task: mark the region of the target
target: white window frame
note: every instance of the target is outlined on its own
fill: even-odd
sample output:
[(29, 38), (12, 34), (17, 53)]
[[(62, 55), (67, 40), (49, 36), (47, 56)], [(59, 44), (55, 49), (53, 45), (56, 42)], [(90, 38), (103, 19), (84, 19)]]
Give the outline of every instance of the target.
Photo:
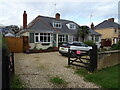
[[(39, 35), (39, 33), (38, 33), (34, 33), (34, 39), (35, 43), (40, 43), (39, 42), (40, 41), (39, 38), (40, 40)], [(36, 42), (36, 37), (38, 37), (38, 41), (38, 42)], [(37, 36), (36, 34), (37, 34), (38, 34)]]
[[(53, 21), (53, 27), (55, 28), (62, 28), (62, 23), (59, 21)], [(57, 26), (58, 23), (58, 27)]]
[[(95, 42), (99, 42), (99, 36), (95, 36)], [(96, 40), (97, 37), (98, 40)]]
[[(76, 24), (74, 23), (70, 23), (66, 24), (69, 29), (71, 29), (75, 30), (76, 28)], [(72, 26), (72, 27), (71, 28), (71, 26)]]
[[(58, 35), (58, 42), (66, 42), (66, 35), (62, 34), (60, 35)], [(62, 41), (60, 41), (60, 38), (62, 38)]]
[[(35, 41), (35, 43), (51, 43), (52, 42), (52, 34), (51, 33), (37, 33), (38, 35), (36, 35), (36, 33), (34, 33), (34, 41)], [(43, 41), (42, 42), (40, 37), (43, 36)], [(36, 42), (36, 37), (38, 37), (38, 42)], [(50, 37), (50, 41), (48, 41), (48, 37)], [(44, 37), (46, 37), (46, 42), (45, 40)], [(43, 34), (42, 36), (41, 34)], [(50, 34), (48, 35), (48, 34)], [(46, 35), (45, 35), (46, 34)], [(49, 36), (50, 35), (50, 36)]]

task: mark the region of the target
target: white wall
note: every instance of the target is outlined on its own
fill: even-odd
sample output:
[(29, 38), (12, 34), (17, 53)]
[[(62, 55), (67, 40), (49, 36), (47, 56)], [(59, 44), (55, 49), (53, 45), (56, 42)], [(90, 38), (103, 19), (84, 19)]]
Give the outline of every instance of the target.
[(42, 45), (42, 43), (29, 43), (29, 45), (31, 48), (29, 49), (34, 49), (36, 46), (36, 49), (47, 49), (48, 47), (52, 47), (53, 45), (51, 42), (50, 45)]
[[(97, 43), (95, 40), (95, 35), (93, 38), (98, 48), (100, 48), (101, 44), (101, 36), (99, 36), (99, 39)], [(89, 36), (89, 40), (92, 40), (92, 36)]]

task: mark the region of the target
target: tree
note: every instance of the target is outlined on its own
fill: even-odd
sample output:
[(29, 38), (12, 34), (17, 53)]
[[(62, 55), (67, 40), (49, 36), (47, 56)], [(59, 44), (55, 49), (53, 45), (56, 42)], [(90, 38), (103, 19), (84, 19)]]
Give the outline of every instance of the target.
[(82, 42), (84, 42), (85, 37), (89, 34), (89, 27), (87, 26), (80, 26), (78, 29), (77, 33), (77, 37), (81, 37), (82, 38)]

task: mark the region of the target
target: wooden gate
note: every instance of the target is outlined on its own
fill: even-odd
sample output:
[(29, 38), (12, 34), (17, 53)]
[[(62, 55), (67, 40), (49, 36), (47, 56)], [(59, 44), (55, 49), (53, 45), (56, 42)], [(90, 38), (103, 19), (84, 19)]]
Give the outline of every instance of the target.
[[(7, 41), (8, 47), (11, 52), (23, 52), (23, 50), (24, 46), (27, 47), (28, 45), (28, 37), (24, 36), (25, 37), (5, 37), (6, 41)], [(25, 46), (24, 44), (25, 42), (23, 41), (27, 41), (27, 45), (26, 43), (27, 46)], [(26, 39), (27, 38), (27, 40), (23, 40)]]
[(86, 51), (80, 50), (78, 55), (76, 52), (76, 50), (70, 50), (70, 47), (68, 50), (68, 65), (73, 65), (85, 68), (89, 71), (92, 72), (97, 69), (97, 46), (96, 45), (92, 47), (94, 48), (89, 50), (91, 51)]

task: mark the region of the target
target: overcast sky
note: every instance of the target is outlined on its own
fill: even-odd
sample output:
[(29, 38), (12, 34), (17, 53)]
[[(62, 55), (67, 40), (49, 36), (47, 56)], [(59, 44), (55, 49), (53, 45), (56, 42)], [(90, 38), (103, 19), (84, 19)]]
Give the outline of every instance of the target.
[(17, 1), (13, 0), (7, 1), (9, 0), (1, 0), (0, 3), (0, 24), (7, 25), (15, 25), (22, 26), (23, 18), (23, 11), (26, 10), (28, 17), (28, 23), (32, 21), (33, 19), (39, 15), (51, 17), (54, 17), (56, 12), (60, 13), (61, 17), (61, 19), (71, 20), (79, 24), (80, 25), (90, 25), (91, 21), (92, 22), (96, 25), (101, 22), (108, 19), (109, 18), (115, 18), (115, 21), (118, 22), (118, 4), (119, 0), (104, 0), (104, 3), (103, 1), (91, 0), (72, 0), (60, 0), (62, 1), (50, 0), (48, 1), (44, 0), (44, 3), (43, 1), (33, 0), (35, 1), (27, 0), (19, 0)]

